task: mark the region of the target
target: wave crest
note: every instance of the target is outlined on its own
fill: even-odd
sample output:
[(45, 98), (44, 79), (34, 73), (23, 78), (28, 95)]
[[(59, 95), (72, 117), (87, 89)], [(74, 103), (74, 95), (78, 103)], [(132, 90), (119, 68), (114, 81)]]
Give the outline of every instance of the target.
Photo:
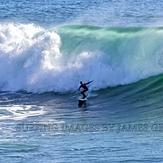
[(14, 91), (23, 90), (31, 92), (45, 92), (50, 91), (59, 92), (76, 91), (79, 85), (80, 80), (86, 81), (93, 80), (95, 82), (91, 84), (90, 89), (95, 90), (101, 89), (110, 86), (114, 86), (128, 84), (155, 75), (163, 73), (163, 45), (162, 41), (163, 35), (163, 28), (105, 28), (85, 26), (63, 26), (50, 29), (44, 29), (31, 24), (17, 24), (9, 23), (0, 25), (0, 79), (0, 89), (4, 91)]

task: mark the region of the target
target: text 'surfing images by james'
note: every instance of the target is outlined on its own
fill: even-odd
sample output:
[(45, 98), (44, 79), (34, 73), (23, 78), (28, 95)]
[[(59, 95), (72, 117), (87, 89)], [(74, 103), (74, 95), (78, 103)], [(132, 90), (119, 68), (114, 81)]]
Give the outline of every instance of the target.
[(0, 3), (0, 163), (121, 163), (163, 163), (163, 0), (1, 0)]
[(92, 132), (90, 133), (103, 132), (113, 132), (119, 134), (117, 133), (124, 132), (162, 132), (163, 134), (163, 124), (119, 124), (121, 123), (113, 124), (74, 124), (56, 123), (51, 123), (47, 124), (43, 123), (29, 123), (31, 124), (24, 123), (20, 123), (16, 125), (15, 130), (15, 131), (20, 132), (45, 132), (64, 133), (87, 133)]

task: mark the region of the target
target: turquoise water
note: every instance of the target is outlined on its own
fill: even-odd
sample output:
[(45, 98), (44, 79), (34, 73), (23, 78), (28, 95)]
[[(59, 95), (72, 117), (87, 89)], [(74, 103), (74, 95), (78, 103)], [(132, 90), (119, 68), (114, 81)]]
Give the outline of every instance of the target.
[[(1, 12), (0, 19), (0, 113), (0, 162), (24, 163), (29, 162), (54, 162), (58, 163), (69, 162), (132, 162), (163, 162), (162, 152), (163, 150), (162, 146), (163, 124), (162, 117), (163, 109), (162, 105), (163, 77), (163, 29), (162, 24), (163, 16), (163, 1), (153, 1), (149, 0), (137, 1), (76, 1), (69, 0), (65, 1), (42, 0), (30, 1), (13, 1), (9, 0), (1, 3), (0, 8)], [(82, 79), (85, 82), (92, 80), (94, 81), (89, 85), (88, 100), (80, 108), (78, 105), (78, 99), (81, 95), (78, 91), (79, 83)]]

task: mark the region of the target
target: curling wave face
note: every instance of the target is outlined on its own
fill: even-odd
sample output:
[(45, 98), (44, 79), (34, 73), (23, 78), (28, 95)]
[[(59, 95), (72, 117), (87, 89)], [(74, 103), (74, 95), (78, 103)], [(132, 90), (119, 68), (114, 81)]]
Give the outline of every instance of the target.
[(18, 24), (8, 23), (4, 24), (0, 24), (0, 79), (0, 91), (17, 91), (22, 90), (35, 93), (52, 91), (65, 93), (69, 91), (76, 91), (79, 85), (80, 80), (86, 81), (95, 80), (90, 87), (91, 90), (97, 90), (112, 86), (129, 84), (147, 78), (151, 76), (155, 76), (163, 73), (163, 28), (159, 27), (153, 28), (104, 28), (89, 26), (61, 26), (50, 29), (46, 29), (36, 26), (33, 24)]

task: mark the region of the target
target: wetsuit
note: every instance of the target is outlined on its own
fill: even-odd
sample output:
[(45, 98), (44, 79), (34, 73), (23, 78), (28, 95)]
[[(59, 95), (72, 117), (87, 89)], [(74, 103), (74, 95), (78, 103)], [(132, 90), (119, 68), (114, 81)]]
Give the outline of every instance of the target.
[(84, 99), (86, 97), (85, 92), (88, 91), (88, 87), (86, 85), (92, 82), (91, 80), (90, 82), (86, 83), (82, 83), (79, 88), (79, 92), (81, 87), (82, 88), (85, 90), (81, 91), (81, 93), (83, 96)]

